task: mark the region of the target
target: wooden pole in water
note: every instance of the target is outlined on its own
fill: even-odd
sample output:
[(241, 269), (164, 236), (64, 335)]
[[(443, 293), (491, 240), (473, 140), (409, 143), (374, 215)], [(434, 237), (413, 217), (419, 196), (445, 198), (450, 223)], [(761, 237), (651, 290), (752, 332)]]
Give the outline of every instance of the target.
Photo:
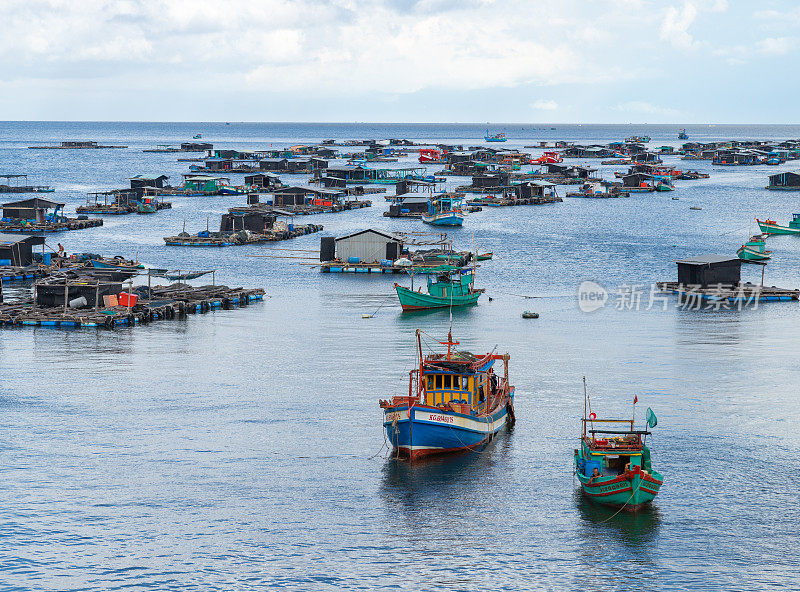
[(67, 312), (68, 304), (68, 286), (69, 288), (68, 280), (65, 279), (65, 283), (64, 304), (64, 310), (65, 314)]
[(148, 299), (150, 300), (152, 299), (151, 282), (151, 273), (152, 269), (148, 268)]
[(127, 313), (130, 313), (131, 304), (132, 292), (132, 276), (129, 280), (128, 294), (127, 303)]
[(94, 308), (96, 313), (99, 309), (99, 278), (96, 283), (96, 287), (95, 304)]

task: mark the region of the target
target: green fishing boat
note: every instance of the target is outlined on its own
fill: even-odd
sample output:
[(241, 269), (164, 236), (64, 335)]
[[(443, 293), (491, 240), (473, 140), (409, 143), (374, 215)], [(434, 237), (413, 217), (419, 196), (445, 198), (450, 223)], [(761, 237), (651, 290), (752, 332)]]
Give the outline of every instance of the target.
[(743, 245), (737, 250), (737, 256), (744, 261), (753, 262), (762, 261), (770, 259), (773, 252), (765, 249), (765, 239), (764, 235), (754, 235)]
[(795, 235), (800, 234), (800, 214), (793, 214), (793, 217), (787, 226), (779, 225), (776, 221), (767, 219), (763, 221), (756, 218), (756, 220), (762, 233), (772, 235)]
[(138, 202), (136, 210), (138, 214), (148, 214), (155, 213), (157, 210), (156, 206), (152, 204), (144, 202)]
[[(474, 268), (465, 269), (448, 265), (442, 265), (434, 268), (417, 269), (412, 272), (412, 285), (410, 289), (395, 283), (395, 288), (403, 311), (414, 311), (455, 306), (475, 305), (484, 290), (474, 288)], [(415, 292), (413, 285), (413, 277), (418, 274), (423, 274), (427, 276), (427, 293), (422, 293), (422, 286)]]
[(659, 192), (664, 192), (673, 191), (674, 187), (667, 180), (662, 180), (657, 183), (655, 190)]
[[(580, 482), (583, 494), (594, 502), (631, 512), (635, 512), (647, 506), (657, 495), (663, 482), (663, 476), (652, 469), (650, 449), (645, 445), (645, 439), (651, 432), (646, 429), (638, 430), (634, 428), (634, 419), (597, 419), (595, 414), (590, 412), (587, 417), (585, 405), (580, 448), (574, 450), (575, 472)], [(648, 408), (646, 416), (647, 427), (654, 427), (658, 424), (655, 414)], [(600, 429), (596, 426), (609, 425), (623, 429)], [(634, 409), (638, 399), (634, 397)]]

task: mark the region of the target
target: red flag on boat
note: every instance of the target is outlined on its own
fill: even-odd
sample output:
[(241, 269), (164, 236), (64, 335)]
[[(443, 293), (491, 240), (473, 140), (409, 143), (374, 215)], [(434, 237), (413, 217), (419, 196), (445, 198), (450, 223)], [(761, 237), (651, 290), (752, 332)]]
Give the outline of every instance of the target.
[(638, 396), (636, 395), (635, 395), (633, 404), (634, 403), (635, 405), (638, 401)]

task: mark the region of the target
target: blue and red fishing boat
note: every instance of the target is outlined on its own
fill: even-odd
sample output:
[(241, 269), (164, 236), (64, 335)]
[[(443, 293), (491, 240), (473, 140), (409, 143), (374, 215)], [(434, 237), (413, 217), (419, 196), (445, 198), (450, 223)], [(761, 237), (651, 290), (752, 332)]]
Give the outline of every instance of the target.
[[(476, 450), (489, 442), (506, 426), (514, 423), (514, 388), (508, 381), (509, 354), (498, 355), (492, 352), (479, 356), (466, 351), (458, 351), (453, 348), (459, 344), (449, 332), (447, 341), (436, 343), (447, 346), (447, 352), (422, 355), (422, 331), (416, 331), (419, 365), (409, 372), (409, 388), (407, 396), (395, 396), (389, 401), (378, 401), (384, 412), (383, 425), (396, 457), (413, 460), (432, 455)], [(493, 364), (502, 359), (504, 366), (504, 374), (501, 378), (494, 373)]]

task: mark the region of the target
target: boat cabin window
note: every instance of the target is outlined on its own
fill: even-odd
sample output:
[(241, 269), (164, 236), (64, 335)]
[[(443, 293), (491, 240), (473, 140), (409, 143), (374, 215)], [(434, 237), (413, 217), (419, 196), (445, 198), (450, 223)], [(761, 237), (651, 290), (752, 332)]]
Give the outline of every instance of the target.
[(434, 376), (432, 375), (428, 375), (427, 378), (427, 390), (434, 390)]
[(442, 375), (438, 374), (436, 375), (435, 376), (435, 389), (433, 390), (441, 390), (442, 388)]
[(443, 378), (443, 389), (448, 390), (452, 389), (452, 376), (450, 375), (444, 375)]
[(468, 377), (466, 376), (462, 376), (461, 379), (461, 390), (467, 391), (468, 389)]
[(607, 473), (619, 475), (623, 473), (627, 464), (631, 462), (631, 456), (613, 455), (605, 455)]

